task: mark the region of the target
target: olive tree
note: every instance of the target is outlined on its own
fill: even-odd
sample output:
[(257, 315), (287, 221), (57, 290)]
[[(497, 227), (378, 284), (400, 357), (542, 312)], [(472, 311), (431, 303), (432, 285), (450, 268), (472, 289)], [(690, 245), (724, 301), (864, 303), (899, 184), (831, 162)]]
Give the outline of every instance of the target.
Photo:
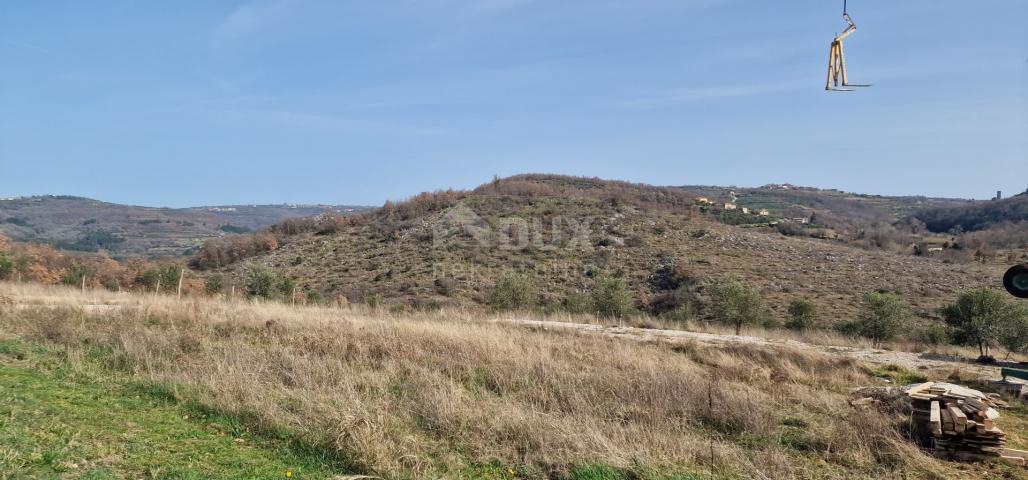
[(956, 302), (943, 308), (942, 313), (946, 322), (956, 330), (956, 339), (959, 343), (977, 346), (982, 356), (988, 356), (991, 347), (1002, 344), (1012, 351), (1021, 351), (1028, 343), (1028, 331), (1024, 330), (1024, 310), (1019, 306), (1007, 301), (1005, 296), (998, 291), (986, 288), (965, 291), (958, 298)]
[(890, 340), (896, 336), (903, 324), (910, 317), (909, 308), (899, 296), (891, 293), (869, 292), (862, 297), (862, 308), (855, 326), (857, 333), (871, 340), (877, 348), (882, 342)]
[(816, 305), (811, 301), (804, 299), (798, 299), (792, 301), (788, 307), (789, 319), (784, 326), (792, 330), (803, 331), (815, 327), (817, 322), (817, 318)]
[(497, 310), (514, 310), (523, 309), (531, 306), (535, 295), (534, 286), (529, 278), (525, 275), (515, 272), (506, 272), (498, 281), (489, 299), (489, 303)]
[(709, 297), (708, 312), (714, 320), (734, 326), (736, 335), (740, 334), (743, 326), (761, 322), (766, 316), (767, 310), (760, 292), (754, 288), (740, 282), (732, 280), (725, 280), (708, 285), (705, 290)]

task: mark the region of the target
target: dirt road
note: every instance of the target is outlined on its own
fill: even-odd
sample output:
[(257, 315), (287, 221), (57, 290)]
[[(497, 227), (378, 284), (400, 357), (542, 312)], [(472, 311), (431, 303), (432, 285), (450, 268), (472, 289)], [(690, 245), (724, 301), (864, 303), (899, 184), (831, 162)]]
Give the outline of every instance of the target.
[(677, 330), (647, 329), (631, 327), (608, 327), (599, 325), (525, 319), (501, 319), (497, 322), (507, 322), (522, 326), (546, 329), (569, 329), (589, 333), (639, 341), (696, 342), (711, 345), (720, 345), (736, 343), (814, 351), (828, 355), (842, 356), (865, 362), (876, 364), (895, 364), (911, 370), (938, 369), (960, 369), (966, 374), (974, 374), (982, 378), (1000, 379), (999, 366), (986, 366), (974, 363), (968, 359), (955, 356), (926, 353), (916, 353), (875, 349), (865, 349), (841, 346), (819, 345), (790, 340), (767, 339), (762, 337), (727, 335)]

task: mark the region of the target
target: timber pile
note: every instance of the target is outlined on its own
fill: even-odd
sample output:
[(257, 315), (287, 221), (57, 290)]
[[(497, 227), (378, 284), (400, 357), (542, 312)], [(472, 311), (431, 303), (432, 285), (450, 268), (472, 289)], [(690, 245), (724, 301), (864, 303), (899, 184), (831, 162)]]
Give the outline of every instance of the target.
[(980, 460), (992, 457), (1020, 465), (1025, 465), (1028, 452), (1006, 448), (1006, 434), (996, 426), (996, 420), (999, 416), (997, 408), (1007, 406), (1006, 402), (976, 390), (948, 383), (928, 382), (911, 386), (904, 389), (906, 395), (911, 401), (913, 430), (929, 440), (938, 455), (967, 460)]

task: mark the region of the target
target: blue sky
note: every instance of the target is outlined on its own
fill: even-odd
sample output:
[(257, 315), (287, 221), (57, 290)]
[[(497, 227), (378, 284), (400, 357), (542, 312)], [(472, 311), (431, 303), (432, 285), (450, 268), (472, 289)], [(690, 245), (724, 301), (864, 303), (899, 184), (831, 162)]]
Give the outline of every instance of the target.
[(664, 184), (756, 185), (785, 182), (873, 193), (985, 198), (1000, 189), (1011, 194), (1028, 189), (1028, 2), (1021, 0), (850, 0), (850, 12), (861, 29), (847, 41), (847, 58), (853, 83), (875, 83), (871, 90), (843, 94), (823, 92), (829, 41), (842, 27), (841, 0), (768, 1), (732, 0), (340, 0), (19, 2), (0, 0), (0, 196), (53, 193), (82, 195), (114, 202), (161, 206), (238, 203), (320, 202), (374, 204), (438, 188), (475, 186), (498, 174), (554, 172)]

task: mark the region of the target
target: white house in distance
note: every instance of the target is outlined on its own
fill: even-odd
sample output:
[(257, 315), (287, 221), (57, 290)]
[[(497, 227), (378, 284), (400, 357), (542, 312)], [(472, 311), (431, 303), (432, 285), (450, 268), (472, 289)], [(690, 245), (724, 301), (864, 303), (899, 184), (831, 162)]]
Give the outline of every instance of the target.
[(761, 216), (769, 216), (770, 214), (770, 212), (766, 209), (761, 209), (756, 213)]
[(732, 203), (725, 203), (724, 205), (724, 209), (727, 210), (735, 210), (738, 208), (736, 204)]
[(750, 214), (751, 212), (749, 208), (745, 207), (741, 207), (741, 210), (743, 214)]
[(704, 197), (699, 197), (694, 200), (698, 203), (706, 205), (711, 205), (713, 202), (708, 199), (710, 198)]

